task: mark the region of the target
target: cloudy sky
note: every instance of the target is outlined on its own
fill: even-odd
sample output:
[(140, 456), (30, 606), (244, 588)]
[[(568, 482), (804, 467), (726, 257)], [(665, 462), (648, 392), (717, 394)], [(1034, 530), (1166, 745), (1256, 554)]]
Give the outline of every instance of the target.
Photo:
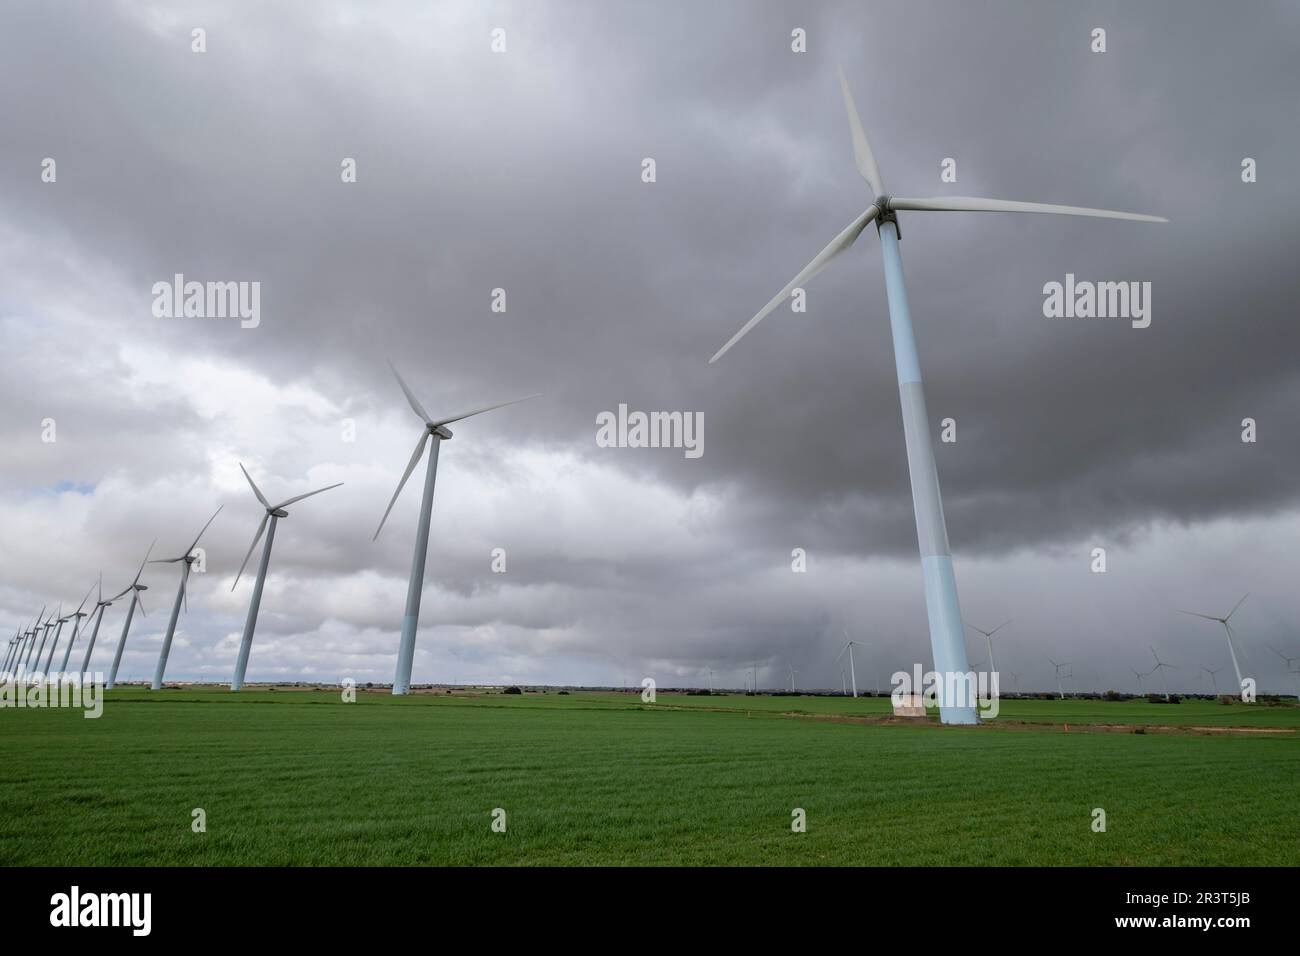
[[(969, 213), (900, 215), (903, 252), (932, 420), (956, 419), (957, 442), (935, 444), (964, 616), (984, 628), (1013, 617), (998, 639), (998, 665), (1026, 688), (1052, 685), (1049, 657), (1072, 662), (1077, 687), (1132, 689), (1156, 646), (1182, 690), (1207, 688), (1199, 669), (1230, 667), (1221, 629), (1175, 609), (1222, 614), (1250, 591), (1236, 619), (1248, 667), (1266, 690), (1294, 689), (1269, 645), (1298, 656), (1295, 543), (1300, 533), (1296, 250), (1300, 10), (1284, 2), (1053, 5), (1012, 3), (568, 3), (9, 3), (0, 32), (0, 528), (0, 623), (25, 628), (45, 603), (74, 608), (102, 570), (106, 591), (126, 587), (154, 537), (157, 556), (176, 557), (219, 504), (167, 676), (229, 681), (253, 581), (230, 588), (261, 515), (238, 462), (275, 501), (336, 481), (344, 486), (293, 507), (278, 529), (248, 679), (392, 680), (419, 500), (419, 478), (408, 484), (378, 542), (370, 539), (421, 429), (386, 365), (391, 357), (435, 417), (537, 391), (545, 397), (461, 423), (442, 449), (414, 681), (698, 684), (739, 684), (755, 662), (763, 685), (840, 686), (841, 628), (860, 641), (858, 680), (868, 687), (930, 655), (876, 231), (807, 286), (807, 313), (780, 308), (715, 366), (706, 359), (872, 199), (856, 171), (833, 66), (842, 63), (892, 193), (975, 195), (1097, 206), (1167, 215), (1169, 225)], [(1043, 317), (1043, 285), (1070, 272), (1081, 280), (1151, 282), (1152, 323)], [(702, 414), (704, 451), (597, 447), (596, 416), (619, 406)], [(260, 282), (260, 321), (154, 316), (154, 282), (187, 280)], [(179, 576), (175, 564), (153, 565), (122, 663), (125, 679), (151, 676)], [(107, 609), (93, 667), (107, 671), (127, 605)], [(1242, 158), (1257, 161), (1258, 182), (1242, 183)], [(957, 182), (940, 182), (943, 159), (956, 159)], [(1258, 442), (1240, 440), (1245, 417), (1258, 422)], [(1090, 570), (1096, 547), (1106, 548), (1107, 573)], [(794, 29), (807, 31), (807, 53), (790, 50)]]

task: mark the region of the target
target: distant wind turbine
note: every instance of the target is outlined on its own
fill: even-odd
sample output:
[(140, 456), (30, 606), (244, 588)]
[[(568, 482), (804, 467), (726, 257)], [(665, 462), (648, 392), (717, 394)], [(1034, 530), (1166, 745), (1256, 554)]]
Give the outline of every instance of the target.
[(1203, 668), (1203, 672), (1209, 676), (1215, 696), (1218, 697), (1217, 683), (1216, 674), (1224, 668), (1220, 667), (1215, 669)]
[(157, 690), (161, 689), (176, 626), (183, 599), (187, 610), (187, 583), (192, 564), (196, 559), (193, 553), (201, 537), (224, 506), (219, 506), (185, 552), (178, 557), (167, 559), (154, 559), (153, 563), (182, 563), (182, 571), (176, 596), (156, 667), (151, 689)]
[(138, 605), (143, 616), (145, 612), (140, 596), (140, 591), (147, 590), (147, 586), (140, 584), (139, 580), (156, 540), (151, 544), (132, 584), (110, 599), (114, 601), (130, 592), (131, 598), (118, 645), (116, 649), (114, 659), (104, 688), (109, 689), (114, 688), (124, 648), (132, 621), (135, 609)]
[(289, 505), (340, 486), (341, 482), (287, 499), (273, 506), (268, 501), (240, 462), (240, 467), (257, 499), (265, 511), (248, 551), (232, 586), (233, 591), (262, 535), (266, 531), (266, 540), (260, 560), (256, 580), (247, 615), (231, 686), (232, 692), (243, 688), (245, 676), (276, 527), (278, 520), (289, 515), (284, 509)]
[(1300, 670), (1292, 669), (1292, 664), (1300, 659), (1288, 657), (1276, 649), (1269, 645), (1271, 651), (1284, 661), (1284, 665), (1287, 672), (1292, 674), (1296, 683), (1297, 691), (1297, 699), (1300, 703)]
[(1153, 646), (1151, 646), (1151, 650), (1155, 663), (1154, 672), (1159, 672), (1164, 690), (1164, 696), (1166, 701), (1170, 700), (1170, 696), (1167, 684), (1167, 680), (1163, 672), (1165, 668), (1169, 668), (1174, 669), (1172, 665), (1162, 662), (1159, 658)]
[[(856, 165), (872, 191), (873, 202), (833, 239), (785, 288), (774, 297), (710, 358), (712, 365), (772, 311), (851, 246), (874, 220), (877, 226), (883, 256), (886, 288), (903, 417), (905, 443), (911, 482), (935, 672), (944, 675), (969, 672), (961, 625), (962, 621), (930, 432), (931, 424), (924, 397), (919, 363), (902, 268), (897, 217), (898, 211), (987, 211), (1054, 214), (1151, 222), (1167, 222), (1160, 217), (1071, 206), (967, 197), (902, 198), (888, 195), (842, 70), (838, 76), (847, 113)], [(940, 710), (942, 723), (973, 724), (979, 722), (973, 705), (941, 700)]]
[[(992, 640), (993, 635), (1012, 622), (1011, 618), (989, 631), (987, 631), (967, 622), (967, 626), (981, 634), (986, 638), (989, 667), (990, 672), (996, 672), (997, 668), (995, 662)], [(973, 666), (972, 669), (978, 669)]]
[(1228, 614), (1223, 617), (1219, 617), (1188, 611), (1179, 611), (1182, 613), (1217, 622), (1224, 627), (1230, 655), (1237, 681), (1237, 694), (1241, 693), (1243, 689), (1243, 680), (1237, 652), (1235, 646), (1235, 632), (1229, 623), (1230, 619), (1249, 596), (1248, 592), (1237, 603)]
[(30, 671), (30, 662), (33, 649), (35, 645), (36, 634), (42, 627), (41, 621), (48, 606), (43, 606), (34, 624), (28, 629), (24, 646), (20, 648), (20, 655), (24, 656), (20, 670), (24, 672)]
[(1150, 672), (1144, 673), (1130, 667), (1131, 672), (1133, 673), (1138, 682), (1140, 695), (1145, 696), (1145, 691), (1143, 681), (1144, 677), (1149, 676)]
[(853, 697), (856, 699), (858, 695), (854, 662), (853, 655), (853, 647), (858, 643), (848, 637), (847, 630), (842, 628), (842, 632), (846, 639), (846, 643), (836, 659), (836, 663), (843, 657), (846, 651), (849, 657), (850, 671), (852, 682)]
[(97, 585), (97, 602), (91, 614), (95, 619), (80, 671), (84, 678), (89, 672), (89, 665), (94, 650), (98, 632), (103, 615), (105, 609), (115, 601), (116, 595), (105, 600), (102, 593), (102, 572)]
[[(1058, 663), (1049, 658), (1049, 662), (1053, 664), (1055, 671), (1056, 681), (1058, 685), (1058, 694), (1060, 699), (1064, 700), (1064, 695), (1061, 681), (1062, 681), (1061, 669), (1070, 666), (1070, 662), (1064, 662)], [(1065, 674), (1065, 676), (1072, 676), (1072, 672)]]
[(391, 362), (390, 366), (411, 408), (424, 424), (414, 451), (372, 539), (376, 540), (405, 484), (423, 456), (426, 444), (431, 444), (417, 529), (414, 553), (408, 583), (408, 593), (404, 613), (393, 688), (393, 695), (403, 695), (409, 692), (410, 682), (423, 586), (438, 456), (441, 442), (453, 436), (447, 425), (493, 410), (515, 404), (539, 396), (534, 395), (482, 407), (437, 420), (431, 418)]
[(45, 624), (43, 630), (39, 646), (36, 651), (35, 658), (36, 671), (39, 673), (44, 673), (41, 667), (41, 657), (48, 641), (51, 628), (57, 627), (57, 630), (61, 630), (63, 624), (66, 619), (61, 614), (61, 602), (56, 612)]

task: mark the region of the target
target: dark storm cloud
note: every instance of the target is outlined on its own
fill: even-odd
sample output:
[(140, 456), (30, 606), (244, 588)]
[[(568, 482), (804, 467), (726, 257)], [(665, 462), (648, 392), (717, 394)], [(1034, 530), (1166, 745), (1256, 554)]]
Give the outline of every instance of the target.
[[(413, 486), (377, 545), (368, 540), (417, 429), (383, 361), (392, 356), (433, 412), (544, 390), (543, 400), (465, 424), (443, 462), (465, 472), (464, 487), (439, 483), (438, 515), (474, 508), (474, 483), (513, 488), (442, 537), (430, 558), (430, 580), (463, 601), (446, 619), (515, 627), (518, 652), (543, 654), (547, 627), (569, 628), (574, 649), (591, 653), (604, 638), (672, 659), (779, 649), (791, 634), (833, 634), (827, 605), (855, 574), (794, 597), (787, 565), (793, 546), (857, 561), (877, 555), (910, 562), (916, 547), (877, 238), (870, 228), (850, 254), (808, 284), (808, 314), (779, 309), (715, 367), (706, 358), (872, 199), (856, 172), (832, 67), (843, 62), (890, 191), (904, 195), (975, 194), (1166, 214), (1168, 226), (974, 213), (903, 215), (904, 258), (932, 419), (956, 418), (958, 443), (936, 445), (955, 553), (1010, 561), (1026, 547), (1065, 556), (1097, 543), (1122, 548), (1165, 528), (1280, 514), (1295, 507), (1297, 373), (1294, 322), (1297, 194), (1286, 167), (1296, 150), (1294, 15), (1285, 5), (1113, 4), (1074, 10), (1022, 4), (546, 4), (385, 7), (245, 3), (190, 7), (132, 4), (17, 6), (0, 37), (0, 211), (7, 262), (0, 314), (13, 373), (1, 383), (6, 494), (31, 512), (36, 491), (69, 480), (129, 493), (57, 535), (105, 534), (85, 562), (131, 561), (148, 520), (183, 538), (196, 510), (228, 504), (212, 542), (218, 567), (239, 563), (257, 519), (243, 487), (205, 481), (212, 462), (264, 454), (269, 483), (327, 484), (323, 458), (350, 483), (276, 545), (278, 571), (338, 588), (361, 570), (391, 584), (406, 574)], [(572, 458), (580, 488), (599, 470), (701, 505), (693, 512), (654, 498), (672, 532), (611, 536), (597, 509), (552, 513), (536, 492), (563, 482), (503, 471), (507, 446)], [(191, 358), (320, 394), (332, 407), (312, 413), (270, 407), (211, 437), (226, 418), (219, 388), (205, 402), (130, 378), (146, 347), (167, 363)], [(261, 280), (262, 324), (152, 318), (150, 287), (179, 271), (189, 278)], [(596, 448), (595, 414), (618, 406), (703, 412), (705, 456)], [(1066, 276), (1152, 282), (1153, 324), (1043, 318), (1041, 287)], [(340, 616), (388, 653), (392, 615), (361, 600)], [(484, 576), (485, 552), (505, 540), (519, 557), (508, 586)], [(323, 611), (306, 607), (263, 626), (292, 636), (319, 625)], [(49, 414), (76, 444), (37, 448), (35, 424)], [(51, 571), (41, 557), (5, 576), (29, 589)], [(334, 423), (344, 415), (361, 423), (358, 445), (340, 449)], [(490, 53), (488, 30), (506, 27), (510, 52)], [(1240, 183), (1241, 157), (1259, 160), (1260, 182)], [(240, 600), (221, 605), (225, 631), (239, 628)], [(359, 183), (338, 182), (342, 157), (357, 158)], [(1240, 420), (1258, 419), (1261, 442), (1241, 444)], [(45, 155), (60, 163), (55, 187), (36, 176)], [(1108, 53), (1088, 52), (1092, 27), (1108, 29)], [(939, 161), (957, 158), (959, 182), (940, 184)], [(789, 52), (791, 28), (808, 30), (809, 53)], [(208, 53), (190, 53), (189, 30), (208, 30)], [(735, 601), (776, 570), (769, 596)], [(495, 287), (507, 289), (508, 313), (488, 310)], [(642, 158), (656, 159), (658, 182), (640, 182)], [(179, 481), (190, 492), (158, 506)]]

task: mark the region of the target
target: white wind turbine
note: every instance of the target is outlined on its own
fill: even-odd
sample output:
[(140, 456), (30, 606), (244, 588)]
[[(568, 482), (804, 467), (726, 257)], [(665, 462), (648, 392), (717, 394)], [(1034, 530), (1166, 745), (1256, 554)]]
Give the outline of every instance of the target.
[(853, 655), (853, 647), (858, 643), (848, 637), (847, 630), (842, 628), (842, 632), (846, 639), (846, 643), (840, 653), (835, 660), (837, 663), (844, 655), (846, 651), (849, 657), (850, 673), (852, 681), (853, 697), (856, 699), (858, 695), (854, 662)]
[(1292, 674), (1296, 684), (1297, 690), (1297, 701), (1300, 702), (1300, 670), (1292, 669), (1292, 664), (1300, 659), (1288, 657), (1270, 645), (1270, 650), (1281, 659), (1284, 661), (1284, 666), (1288, 673)]
[(343, 483), (337, 483), (286, 499), (274, 506), (270, 504), (241, 463), (240, 467), (257, 499), (265, 511), (248, 551), (232, 586), (233, 591), (262, 535), (266, 531), (266, 540), (259, 564), (258, 571), (242, 637), (231, 686), (231, 691), (239, 691), (243, 686), (250, 652), (277, 522), (288, 515), (284, 508), (299, 501), (337, 487)]
[(102, 572), (97, 584), (97, 603), (90, 613), (94, 618), (94, 622), (81, 667), (80, 672), (83, 677), (89, 673), (89, 665), (95, 647), (97, 636), (104, 610), (114, 602), (116, 595), (104, 600), (102, 592)]
[(1009, 673), (1013, 680), (1014, 692), (1018, 697), (1020, 693), (1018, 684), (1020, 675), (1015, 672), (1009, 672)]
[(1243, 680), (1237, 652), (1235, 646), (1235, 632), (1229, 623), (1230, 619), (1249, 596), (1247, 592), (1225, 617), (1219, 617), (1188, 611), (1179, 611), (1182, 613), (1217, 622), (1224, 627), (1231, 659), (1237, 680), (1238, 694), (1243, 692)]
[(34, 661), (37, 673), (45, 673), (41, 668), (41, 657), (48, 642), (51, 628), (57, 627), (61, 632), (62, 624), (68, 619), (61, 615), (61, 601), (58, 609), (52, 617), (48, 619), (43, 628), (40, 643), (36, 651)]
[[(1059, 698), (1063, 700), (1064, 696), (1062, 684), (1062, 669), (1070, 666), (1070, 662), (1064, 662), (1058, 663), (1049, 658), (1049, 662), (1052, 663), (1055, 669), (1055, 675), (1058, 686), (1058, 692)], [(1069, 677), (1073, 675), (1071, 671), (1064, 676)]]
[(1130, 667), (1131, 672), (1133, 673), (1138, 682), (1140, 695), (1145, 697), (1145, 691), (1143, 681), (1144, 677), (1149, 676), (1150, 671), (1146, 673), (1140, 672), (1134, 668)]
[(31, 656), (35, 645), (36, 635), (42, 628), (41, 620), (44, 616), (47, 606), (43, 606), (34, 624), (25, 633), (24, 644), (19, 647), (19, 655), (22, 659), (21, 667), (16, 669), (26, 672), (30, 671)]
[(1167, 681), (1163, 672), (1165, 668), (1175, 669), (1172, 665), (1162, 662), (1159, 658), (1153, 646), (1151, 646), (1151, 651), (1155, 662), (1155, 666), (1152, 672), (1159, 672), (1164, 690), (1164, 696), (1167, 702), (1170, 698)]
[[(91, 593), (96, 587), (92, 585), (81, 603), (71, 617), (74, 621), (74, 627), (64, 653), (58, 673), (61, 677), (66, 675), (68, 662), (71, 652), (79, 634), (81, 619), (87, 616), (82, 610)], [(53, 647), (50, 654), (51, 660), (53, 655)]]
[(1222, 666), (1214, 669), (1206, 668), (1202, 668), (1203, 672), (1209, 675), (1215, 697), (1219, 696), (1217, 688), (1217, 673), (1223, 669)]
[(139, 580), (156, 540), (151, 544), (132, 584), (112, 598), (114, 601), (131, 591), (131, 598), (126, 617), (105, 688), (113, 689), (136, 606), (139, 606), (142, 615), (146, 615), (140, 597), (140, 591), (147, 590), (147, 586), (140, 584)]
[(156, 667), (151, 689), (156, 690), (161, 689), (175, 630), (183, 599), (187, 610), (187, 583), (192, 564), (196, 559), (193, 553), (201, 537), (224, 506), (220, 506), (203, 527), (190, 546), (181, 556), (170, 559), (155, 559), (152, 563), (183, 563), (181, 576), (176, 596)]
[(1013, 621), (1010, 618), (990, 631), (987, 631), (968, 623), (969, 627), (986, 637), (989, 666), (990, 672), (997, 672), (993, 649), (992, 636)]
[(790, 670), (791, 690), (792, 694), (796, 692), (796, 679), (798, 672), (792, 668), (792, 665), (788, 664), (789, 672)]
[(405, 484), (423, 455), (426, 445), (431, 444), (416, 535), (392, 694), (406, 695), (409, 690), (423, 585), (439, 449), (441, 442), (453, 436), (447, 425), (493, 410), (538, 397), (536, 394), (475, 409), (437, 420), (432, 419), (390, 361), (390, 366), (411, 408), (423, 422), (420, 438), (372, 539), (376, 540)]
[[(823, 270), (834, 259), (849, 248), (874, 220), (880, 237), (909, 468), (935, 670), (942, 675), (969, 672), (962, 634), (961, 616), (930, 433), (930, 428), (901, 262), (897, 216), (898, 211), (980, 211), (1040, 213), (1151, 222), (1166, 222), (1160, 217), (1071, 206), (967, 197), (902, 198), (888, 195), (842, 71), (839, 80), (847, 112), (857, 168), (873, 192), (873, 202), (834, 239), (809, 264), (714, 354), (709, 363), (714, 363), (795, 290)], [(942, 722), (972, 724), (978, 721), (974, 706), (945, 700), (940, 707)]]

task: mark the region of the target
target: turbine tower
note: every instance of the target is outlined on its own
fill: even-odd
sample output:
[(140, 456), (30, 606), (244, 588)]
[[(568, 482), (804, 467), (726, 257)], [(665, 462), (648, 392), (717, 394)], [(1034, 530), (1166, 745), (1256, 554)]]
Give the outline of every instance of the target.
[(41, 619), (44, 615), (47, 607), (43, 606), (34, 624), (24, 634), (24, 644), (19, 647), (19, 655), (22, 659), (22, 664), (18, 669), (23, 672), (27, 672), (30, 667), (30, 660), (35, 641), (36, 632), (41, 628)]
[[(874, 201), (837, 236), (803, 270), (711, 357), (713, 364), (790, 295), (852, 245), (871, 222), (876, 222), (881, 246), (906, 445), (935, 670), (944, 676), (969, 673), (962, 631), (962, 621), (933, 450), (919, 364), (901, 262), (897, 216), (898, 211), (984, 211), (1042, 213), (1151, 222), (1168, 221), (1159, 217), (1071, 206), (965, 197), (902, 198), (888, 195), (842, 71), (839, 80), (845, 104), (857, 168), (871, 189)], [(939, 707), (943, 724), (977, 724), (974, 701), (943, 701)]]
[(837, 663), (843, 656), (847, 650), (850, 666), (850, 674), (852, 681), (853, 698), (857, 699), (858, 695), (854, 662), (853, 655), (853, 648), (858, 642), (848, 638), (847, 630), (842, 628), (842, 632), (846, 638), (846, 643), (840, 653), (835, 660)]
[(1164, 690), (1164, 696), (1166, 701), (1170, 701), (1170, 696), (1167, 684), (1167, 680), (1163, 672), (1164, 668), (1169, 668), (1173, 669), (1173, 665), (1162, 662), (1159, 658), (1153, 646), (1151, 646), (1151, 651), (1156, 664), (1152, 672), (1159, 672)]
[(105, 608), (112, 605), (116, 597), (111, 597), (107, 600), (103, 599), (102, 592), (102, 572), (97, 587), (97, 603), (91, 614), (95, 618), (90, 637), (80, 670), (83, 679), (89, 672), (89, 666), (96, 642), (98, 632)]
[(276, 527), (278, 520), (289, 515), (284, 508), (306, 498), (340, 486), (341, 482), (296, 496), (272, 506), (240, 462), (240, 467), (255, 495), (265, 511), (248, 551), (232, 586), (233, 591), (262, 535), (266, 531), (266, 540), (259, 564), (257, 576), (247, 616), (231, 686), (232, 692), (243, 688), (245, 676)]
[(989, 667), (990, 672), (997, 672), (993, 649), (992, 638), (996, 633), (1013, 621), (1009, 619), (990, 631), (987, 631), (968, 623), (969, 627), (986, 637)]
[[(1058, 691), (1059, 699), (1064, 700), (1064, 695), (1061, 681), (1062, 679), (1061, 669), (1070, 666), (1069, 662), (1064, 662), (1058, 663), (1049, 658), (1049, 662), (1052, 663), (1055, 669), (1055, 675), (1058, 686)], [(1067, 677), (1072, 676), (1072, 672), (1066, 674)]]
[(1243, 679), (1237, 653), (1234, 644), (1236, 635), (1229, 623), (1231, 617), (1250, 595), (1246, 593), (1226, 616), (1219, 617), (1188, 611), (1180, 611), (1186, 614), (1199, 617), (1220, 623), (1225, 629), (1225, 633), (1232, 662), (1237, 680), (1237, 695), (1241, 694), (1243, 690)]
[(423, 456), (426, 444), (431, 444), (416, 535), (392, 694), (405, 695), (409, 690), (423, 585), (438, 457), (441, 442), (452, 437), (452, 432), (445, 426), (482, 413), (537, 397), (536, 394), (479, 408), (434, 421), (425, 410), (391, 361), (390, 366), (411, 408), (424, 424), (414, 451), (372, 539), (376, 540), (406, 482)]
[(53, 639), (50, 643), (44, 666), (42, 671), (48, 679), (51, 672), (52, 658), (57, 648), (63, 626), (68, 621), (73, 619), (75, 615), (71, 614), (66, 616), (60, 616), (57, 620)]
[(161, 689), (175, 629), (183, 599), (187, 608), (187, 594), (186, 589), (192, 563), (196, 560), (193, 553), (201, 537), (224, 506), (220, 506), (200, 531), (189, 547), (181, 556), (170, 559), (155, 559), (152, 563), (174, 563), (183, 562), (180, 581), (152, 683), (151, 689), (157, 690)]
[(104, 689), (113, 689), (136, 606), (139, 606), (143, 617), (145, 613), (140, 596), (140, 591), (147, 590), (147, 586), (139, 584), (139, 579), (148, 560), (148, 556), (156, 542), (156, 538), (151, 544), (132, 584), (111, 599), (115, 600), (131, 591), (132, 595), (118, 645), (115, 652), (114, 658), (106, 684)]
[(67, 674), (67, 667), (71, 652), (79, 634), (81, 619), (87, 616), (82, 610), (91, 593), (96, 587), (92, 585), (77, 610), (71, 616), (74, 620), (74, 627), (62, 659), (59, 671), (61, 677)]

